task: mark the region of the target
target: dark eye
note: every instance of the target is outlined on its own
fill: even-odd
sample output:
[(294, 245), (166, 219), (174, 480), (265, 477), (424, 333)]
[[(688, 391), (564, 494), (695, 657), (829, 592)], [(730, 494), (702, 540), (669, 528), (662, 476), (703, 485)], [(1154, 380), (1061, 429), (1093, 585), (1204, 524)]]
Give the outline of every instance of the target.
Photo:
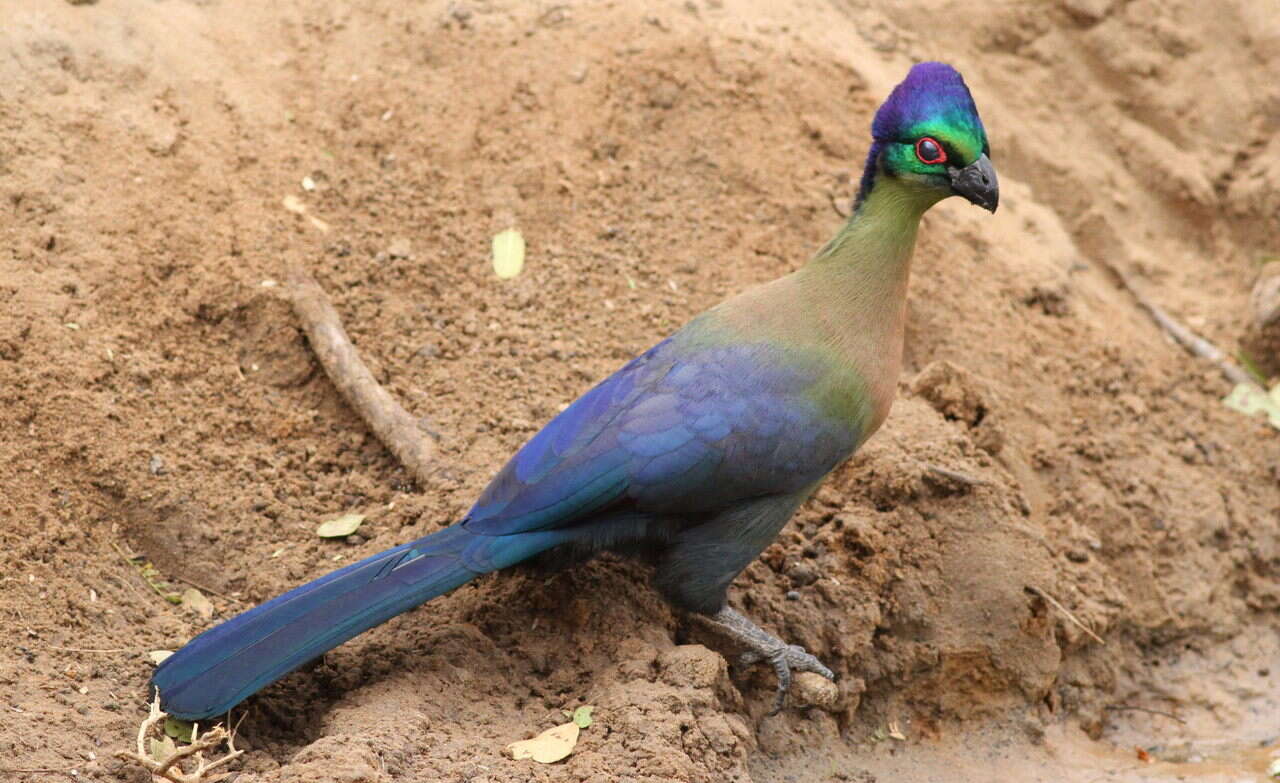
[(934, 139), (930, 137), (923, 137), (916, 142), (915, 151), (918, 159), (923, 163), (932, 165), (946, 162), (947, 158), (946, 154), (941, 145)]

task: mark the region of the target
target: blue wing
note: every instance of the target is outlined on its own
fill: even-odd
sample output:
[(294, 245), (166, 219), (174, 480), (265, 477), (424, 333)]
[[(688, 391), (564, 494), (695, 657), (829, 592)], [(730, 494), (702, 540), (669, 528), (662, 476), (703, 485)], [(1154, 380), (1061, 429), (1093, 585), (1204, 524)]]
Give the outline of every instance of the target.
[(649, 350), (579, 398), (520, 449), (483, 492), (463, 523), (472, 532), (500, 535), (568, 526), (606, 508), (626, 503), (640, 511), (669, 514), (698, 514), (746, 498), (798, 491), (819, 479), (854, 449), (859, 439), (855, 422), (834, 419), (814, 401), (813, 389), (831, 369), (816, 359), (806, 360), (767, 344), (688, 346), (678, 334)]
[[(576, 401), (524, 446), (496, 477), (462, 523), (366, 559), (269, 601), (200, 635), (157, 668), (153, 680), (169, 713), (192, 720), (221, 713), (258, 689), (353, 636), (485, 572), (503, 568), (560, 545), (586, 542), (603, 547), (634, 536), (653, 518), (714, 511), (746, 498), (791, 494), (816, 482), (856, 446), (856, 427), (822, 412), (810, 393), (832, 368), (765, 345), (688, 347), (679, 334), (636, 359)], [(711, 595), (724, 587), (718, 582), (702, 592)]]

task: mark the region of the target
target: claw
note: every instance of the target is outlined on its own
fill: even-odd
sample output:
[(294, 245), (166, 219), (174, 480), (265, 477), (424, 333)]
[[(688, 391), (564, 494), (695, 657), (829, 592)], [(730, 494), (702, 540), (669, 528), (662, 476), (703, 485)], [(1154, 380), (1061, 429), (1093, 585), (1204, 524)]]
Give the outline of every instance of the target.
[[(813, 672), (829, 680), (834, 680), (834, 674), (814, 656), (798, 645), (780, 646), (769, 655), (756, 657), (754, 662), (766, 658), (773, 667), (778, 681), (777, 692), (773, 709), (767, 714), (771, 716), (778, 713), (784, 708), (794, 672)], [(742, 658), (755, 654), (747, 653)]]
[(835, 680), (833, 672), (814, 656), (798, 645), (789, 645), (764, 631), (738, 612), (726, 607), (709, 620), (749, 648), (738, 657), (738, 664), (743, 667), (766, 661), (774, 668), (778, 683), (774, 706), (768, 714), (773, 715), (781, 711), (785, 705), (794, 672), (813, 672), (829, 680)]
[(791, 683), (791, 671), (783, 651), (779, 651), (770, 661), (776, 673), (778, 684), (773, 709), (767, 714), (771, 716), (780, 713), (785, 706)]

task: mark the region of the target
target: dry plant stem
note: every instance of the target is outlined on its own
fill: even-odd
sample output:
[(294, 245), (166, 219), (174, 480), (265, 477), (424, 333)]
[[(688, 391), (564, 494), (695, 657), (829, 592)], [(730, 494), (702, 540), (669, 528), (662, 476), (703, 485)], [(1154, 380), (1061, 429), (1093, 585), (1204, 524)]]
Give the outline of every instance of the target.
[(1045, 591), (1035, 586), (1027, 586), (1027, 589), (1032, 591), (1061, 612), (1064, 616), (1088, 635), (1100, 644), (1105, 645), (1105, 641), (1097, 634), (1081, 621), (1071, 612)]
[(158, 595), (168, 601), (169, 599), (168, 595), (155, 584), (146, 578), (138, 571), (137, 566), (132, 560), (130, 556), (126, 554), (122, 548), (114, 542), (110, 542), (129, 568), (139, 575), (147, 585)]
[(930, 463), (926, 465), (926, 470), (934, 476), (955, 481), (959, 483), (971, 486), (985, 486), (990, 484), (991, 482), (985, 479)]
[(289, 271), (293, 308), (306, 330), (312, 348), (325, 372), (343, 397), (379, 439), (416, 478), (420, 484), (427, 484), (434, 471), (434, 445), (421, 429), (416, 420), (383, 389), (360, 359), (327, 295), (309, 273), (297, 266)]
[(205, 592), (235, 603), (244, 605), (244, 602), (234, 597), (208, 587), (200, 583), (180, 575), (172, 575), (171, 578), (182, 582)]
[[(146, 740), (154, 728), (168, 716), (160, 709), (158, 694), (150, 703), (150, 714), (142, 723), (136, 738), (137, 752), (120, 751), (115, 754), (118, 758), (135, 761), (157, 777), (176, 783), (199, 783), (207, 778), (214, 769), (242, 755), (244, 751), (234, 748), (234, 734), (219, 726), (203, 734), (198, 734), (198, 726), (193, 726), (191, 744), (179, 749), (165, 760), (159, 761), (148, 755), (145, 746)], [(203, 752), (217, 747), (225, 742), (228, 748), (228, 754), (207, 764), (203, 757)], [(183, 771), (180, 764), (184, 759), (195, 757), (196, 769), (189, 773)]]
[(1186, 721), (1180, 718), (1172, 713), (1165, 711), (1129, 705), (1107, 705), (1103, 709), (1114, 711), (1136, 711), (1160, 716), (1169, 718), (1181, 724), (1186, 725)]
[(54, 651), (80, 653), (106, 653), (115, 654), (133, 652), (131, 648), (80, 648), (55, 646), (49, 645), (45, 649)]
[(1140, 305), (1145, 308), (1156, 322), (1192, 353), (1216, 363), (1225, 376), (1234, 383), (1256, 385), (1256, 381), (1243, 370), (1228, 359), (1223, 352), (1211, 343), (1195, 334), (1175, 320), (1159, 307), (1136, 292), (1134, 294)]
[(835, 213), (843, 219), (848, 219), (850, 213), (843, 208), (834, 191), (829, 190), (827, 193), (828, 200)]
[(1134, 285), (1130, 276), (1114, 265), (1104, 262), (1107, 267), (1156, 323), (1188, 351), (1193, 354), (1213, 362), (1232, 383), (1258, 387), (1257, 382), (1246, 372), (1229, 359), (1227, 355), (1210, 342), (1199, 336), (1176, 320), (1148, 298), (1142, 290)]

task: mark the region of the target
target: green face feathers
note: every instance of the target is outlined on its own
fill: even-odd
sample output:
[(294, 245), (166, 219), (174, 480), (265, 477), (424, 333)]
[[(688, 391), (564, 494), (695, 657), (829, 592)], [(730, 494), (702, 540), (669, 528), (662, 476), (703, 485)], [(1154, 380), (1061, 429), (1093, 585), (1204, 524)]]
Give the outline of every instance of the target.
[(952, 149), (946, 151), (956, 158), (950, 161), (953, 165), (967, 166), (989, 150), (984, 128), (971, 95), (960, 74), (947, 64), (928, 62), (915, 65), (877, 112), (871, 129), (876, 142), (914, 142), (923, 137), (934, 137)]
[(949, 185), (948, 170), (967, 167), (990, 152), (986, 134), (972, 97), (960, 74), (947, 64), (927, 61), (914, 66), (903, 81), (897, 86), (877, 112), (872, 127), (873, 142), (858, 199), (861, 203), (874, 184), (876, 173), (881, 168), (890, 175), (914, 181), (925, 187)]

